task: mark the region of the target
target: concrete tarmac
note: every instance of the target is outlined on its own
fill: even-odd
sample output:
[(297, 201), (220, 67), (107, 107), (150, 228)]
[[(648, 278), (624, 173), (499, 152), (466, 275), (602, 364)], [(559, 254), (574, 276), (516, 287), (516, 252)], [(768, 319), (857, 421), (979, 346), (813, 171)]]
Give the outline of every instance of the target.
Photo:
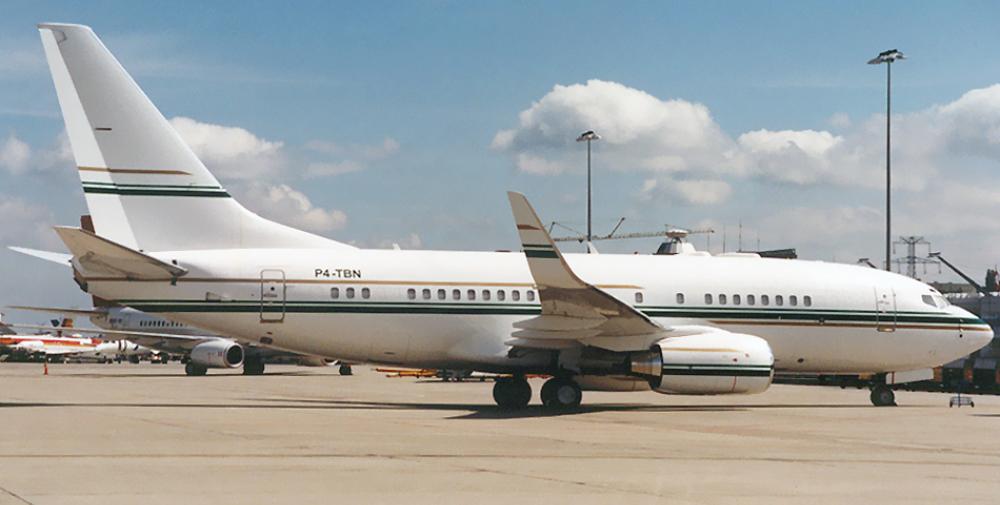
[[(213, 371), (207, 377), (185, 377), (181, 365), (50, 365), (50, 375), (42, 376), (42, 364), (0, 363), (0, 504), (195, 504), (464, 503), (717, 503), (721, 504), (1000, 503), (1000, 397), (974, 397), (976, 408), (947, 408), (948, 394), (898, 392), (896, 409), (870, 407), (866, 390), (776, 385), (760, 396), (681, 397), (644, 393), (585, 393), (581, 412), (553, 416), (536, 406), (518, 414), (502, 414), (492, 405), (490, 382), (454, 383), (387, 377), (360, 366), (353, 377), (338, 376), (335, 368), (269, 367), (264, 377)], [(542, 381), (533, 381), (536, 397)]]

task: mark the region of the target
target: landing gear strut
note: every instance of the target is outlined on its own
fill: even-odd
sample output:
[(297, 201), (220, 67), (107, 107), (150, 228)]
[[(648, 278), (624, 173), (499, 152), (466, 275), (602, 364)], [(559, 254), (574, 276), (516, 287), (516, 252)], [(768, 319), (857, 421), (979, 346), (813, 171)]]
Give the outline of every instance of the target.
[(893, 390), (887, 386), (879, 384), (872, 387), (870, 397), (872, 404), (876, 406), (896, 406), (894, 394)]
[(200, 365), (198, 365), (190, 361), (185, 365), (185, 371), (186, 375), (191, 376), (202, 376), (206, 375), (207, 371), (207, 367)]
[(509, 378), (500, 378), (495, 382), (493, 390), (493, 397), (499, 407), (506, 410), (519, 410), (525, 408), (531, 400), (532, 393), (530, 385), (522, 375)]
[(582, 392), (580, 387), (576, 382), (569, 378), (561, 377), (554, 377), (546, 382), (542, 388), (540, 394), (543, 405), (548, 408), (562, 410), (573, 409), (580, 406), (582, 398)]
[(263, 375), (265, 367), (265, 363), (263, 359), (258, 356), (247, 356), (244, 361), (243, 371), (243, 375)]

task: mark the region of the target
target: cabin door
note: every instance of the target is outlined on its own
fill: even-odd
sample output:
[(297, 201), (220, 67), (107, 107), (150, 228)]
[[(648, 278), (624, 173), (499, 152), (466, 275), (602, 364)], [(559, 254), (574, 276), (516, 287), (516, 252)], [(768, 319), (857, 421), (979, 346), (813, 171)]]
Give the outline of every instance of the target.
[(265, 269), (260, 272), (260, 322), (278, 323), (283, 322), (285, 317), (286, 301), (286, 289), (285, 274), (283, 270), (275, 269)]
[(897, 318), (895, 291), (891, 288), (875, 287), (876, 323), (876, 330), (882, 332), (891, 332), (896, 330)]

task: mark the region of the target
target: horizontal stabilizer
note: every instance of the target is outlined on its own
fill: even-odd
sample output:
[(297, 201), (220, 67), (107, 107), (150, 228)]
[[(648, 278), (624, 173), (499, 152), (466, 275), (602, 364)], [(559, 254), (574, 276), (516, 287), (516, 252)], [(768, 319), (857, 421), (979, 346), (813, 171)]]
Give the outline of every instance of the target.
[(86, 316), (97, 315), (103, 315), (108, 312), (104, 310), (94, 309), (78, 309), (55, 307), (25, 306), (13, 305), (7, 307), (12, 309), (29, 311), (53, 313), (64, 315), (82, 315)]
[(169, 280), (185, 275), (187, 270), (108, 240), (83, 229), (70, 227), (54, 227), (57, 233), (74, 256), (74, 260), (86, 274), (122, 277), (131, 280)]
[(38, 258), (67, 266), (71, 266), (72, 255), (70, 254), (46, 251), (28, 248), (13, 246), (9, 246), (8, 248), (13, 251)]

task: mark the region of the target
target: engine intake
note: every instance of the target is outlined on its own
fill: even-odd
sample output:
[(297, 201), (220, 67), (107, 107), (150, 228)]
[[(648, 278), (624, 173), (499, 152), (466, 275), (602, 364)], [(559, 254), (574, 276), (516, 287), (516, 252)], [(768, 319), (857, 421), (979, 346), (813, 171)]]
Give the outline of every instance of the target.
[(630, 373), (647, 379), (652, 389), (657, 392), (667, 394), (750, 394), (764, 392), (772, 382), (774, 357), (769, 346), (761, 337), (720, 331), (679, 337), (672, 337), (659, 341), (646, 352), (633, 354), (630, 359)]
[(244, 358), (244, 350), (238, 343), (227, 340), (220, 339), (201, 343), (196, 346), (191, 350), (190, 359), (193, 363), (209, 368), (236, 368), (242, 365)]

